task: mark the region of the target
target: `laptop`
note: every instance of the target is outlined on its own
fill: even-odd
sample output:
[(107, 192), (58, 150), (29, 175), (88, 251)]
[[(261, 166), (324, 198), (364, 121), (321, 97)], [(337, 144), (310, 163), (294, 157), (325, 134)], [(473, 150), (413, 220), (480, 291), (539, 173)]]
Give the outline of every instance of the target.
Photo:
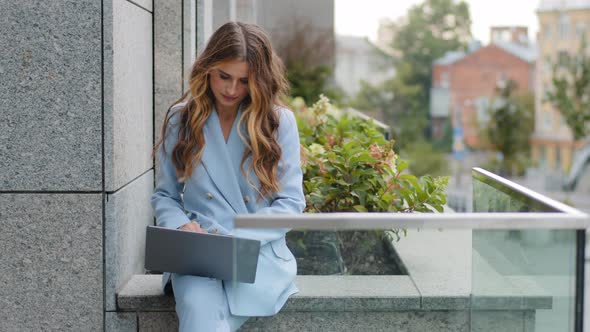
[(153, 271), (169, 272), (214, 278), (223, 280), (250, 283), (254, 283), (261, 241), (224, 235), (193, 232), (156, 226), (147, 226), (145, 256), (145, 269)]

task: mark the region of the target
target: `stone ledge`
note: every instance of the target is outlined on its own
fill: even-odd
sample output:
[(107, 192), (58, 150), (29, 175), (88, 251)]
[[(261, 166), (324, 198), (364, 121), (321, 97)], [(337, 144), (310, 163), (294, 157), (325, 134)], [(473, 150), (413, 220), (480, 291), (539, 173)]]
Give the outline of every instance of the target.
[[(409, 276), (297, 276), (296, 283), (301, 291), (289, 299), (281, 312), (359, 311), (357, 312), (402, 311), (413, 310), (424, 311), (469, 310), (472, 302), (471, 296), (448, 295), (430, 296), (421, 295)], [(134, 275), (117, 295), (117, 303), (118, 311), (148, 312), (169, 311), (174, 311), (175, 302), (173, 296), (164, 294), (161, 288), (161, 275)], [(476, 310), (526, 310), (551, 309), (552, 300), (550, 296), (537, 295), (533, 296), (525, 296), (518, 294), (480, 296), (475, 299), (474, 306)]]
[[(419, 293), (408, 276), (297, 276), (296, 283), (300, 292), (289, 299), (282, 311), (389, 311), (420, 310), (421, 301)], [(161, 275), (134, 275), (117, 295), (118, 310), (125, 311), (174, 311), (174, 300), (172, 296), (164, 294), (161, 288)]]
[(162, 282), (162, 275), (134, 275), (125, 285), (117, 295), (117, 306), (118, 310), (125, 311), (174, 311), (175, 303), (173, 296), (164, 294), (161, 286)]

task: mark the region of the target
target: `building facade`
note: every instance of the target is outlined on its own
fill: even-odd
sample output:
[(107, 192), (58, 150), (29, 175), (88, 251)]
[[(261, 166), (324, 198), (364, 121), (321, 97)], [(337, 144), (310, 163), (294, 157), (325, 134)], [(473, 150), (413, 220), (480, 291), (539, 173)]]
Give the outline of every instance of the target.
[[(334, 0), (304, 0), (300, 1), (278, 0), (226, 0), (222, 1), (202, 0), (206, 3), (210, 2), (212, 13), (212, 22), (211, 27), (213, 31), (228, 21), (240, 21), (258, 24), (268, 32), (273, 44), (279, 55), (284, 58), (293, 53), (292, 44), (298, 48), (304, 47), (315, 49), (316, 53), (321, 53), (321, 56), (313, 57), (311, 63), (334, 66), (335, 43), (334, 26)], [(296, 40), (304, 37), (304, 41)]]
[[(487, 144), (481, 133), (489, 118), (488, 110), (493, 99), (498, 81), (513, 80), (518, 84), (516, 94), (533, 92), (534, 86), (534, 72), (536, 56), (535, 48), (522, 41), (522, 33), (514, 33), (524, 31), (519, 27), (493, 27), (492, 32), (492, 39), (490, 44), (484, 47), (473, 44), (467, 52), (459, 51), (450, 52), (434, 62), (433, 69), (430, 112), (431, 112), (433, 138), (441, 138), (444, 134), (444, 126), (447, 121), (451, 121), (452, 126), (455, 131), (459, 130), (462, 134), (464, 144), (471, 149), (477, 149), (484, 148)], [(526, 28), (523, 35), (526, 36)]]
[(552, 171), (568, 172), (572, 164), (572, 159), (575, 152), (583, 143), (574, 141), (572, 133), (561, 114), (549, 103), (544, 100), (547, 92), (552, 87), (553, 67), (562, 55), (579, 53), (581, 41), (584, 37), (590, 43), (590, 2), (571, 0), (564, 1), (542, 0), (537, 12), (539, 23), (538, 45), (539, 49), (539, 59), (537, 67), (537, 76), (535, 102), (535, 130), (531, 140), (533, 159), (539, 167)]
[(336, 42), (335, 65), (335, 82), (350, 98), (354, 98), (361, 89), (361, 80), (375, 86), (391, 78), (395, 75), (394, 58), (365, 37), (349, 36), (336, 36)]

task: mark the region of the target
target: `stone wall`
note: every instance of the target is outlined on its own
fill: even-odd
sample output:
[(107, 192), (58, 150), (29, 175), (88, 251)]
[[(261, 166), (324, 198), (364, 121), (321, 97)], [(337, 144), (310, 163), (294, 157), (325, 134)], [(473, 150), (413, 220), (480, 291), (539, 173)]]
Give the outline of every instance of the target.
[(115, 292), (134, 274), (143, 273), (143, 251), (146, 225), (154, 223), (149, 198), (153, 189), (153, 161), (151, 153), (154, 140), (153, 13), (152, 0), (105, 0), (101, 1), (48, 1), (0, 2), (3, 57), (0, 61), (2, 109), (0, 113), (0, 247), (3, 255), (0, 265), (0, 331), (69, 330), (102, 330), (111, 323), (111, 311), (116, 311)]
[(102, 98), (102, 76), (101, 3), (96, 1), (1, 1), (0, 42), (2, 53), (0, 60), (0, 101), (0, 227), (0, 308), (0, 331), (79, 330), (100, 330), (103, 325), (103, 231), (105, 188), (103, 153), (104, 140)]

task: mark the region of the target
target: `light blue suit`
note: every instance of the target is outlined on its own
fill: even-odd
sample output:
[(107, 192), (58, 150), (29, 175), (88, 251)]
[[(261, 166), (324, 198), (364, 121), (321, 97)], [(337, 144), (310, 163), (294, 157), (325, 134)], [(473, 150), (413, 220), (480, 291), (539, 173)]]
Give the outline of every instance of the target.
[[(251, 284), (224, 282), (223, 287), (231, 314), (241, 316), (267, 316), (277, 314), (290, 295), (298, 291), (293, 282), (296, 272), (296, 261), (284, 242), (287, 229), (233, 229), (233, 219), (238, 214), (256, 213), (261, 214), (290, 214), (301, 213), (305, 206), (302, 184), (302, 171), (300, 165), (300, 149), (298, 131), (293, 112), (279, 107), (279, 126), (277, 138), (282, 150), (282, 158), (279, 164), (278, 173), (280, 190), (270, 198), (257, 200), (258, 194), (241, 173), (240, 164), (245, 147), (237, 132), (237, 122), (242, 113), (239, 109), (226, 145), (217, 113), (214, 109), (204, 125), (205, 146), (201, 161), (185, 184), (179, 183), (170, 155), (177, 141), (179, 116), (175, 112), (182, 104), (178, 104), (172, 108), (165, 144), (166, 154), (160, 149), (157, 155), (158, 168), (156, 188), (151, 200), (158, 225), (170, 228), (177, 228), (193, 220), (197, 220), (206, 231), (260, 240), (261, 244), (255, 283)], [(207, 298), (196, 298), (198, 302), (207, 310), (208, 302)], [(259, 181), (253, 171), (249, 175), (250, 180), (258, 187)], [(163, 276), (163, 287), (165, 287), (171, 275), (166, 272)], [(248, 169), (250, 158), (245, 161), (244, 169)], [(180, 196), (184, 188), (184, 195)], [(175, 294), (177, 301), (179, 296)]]

